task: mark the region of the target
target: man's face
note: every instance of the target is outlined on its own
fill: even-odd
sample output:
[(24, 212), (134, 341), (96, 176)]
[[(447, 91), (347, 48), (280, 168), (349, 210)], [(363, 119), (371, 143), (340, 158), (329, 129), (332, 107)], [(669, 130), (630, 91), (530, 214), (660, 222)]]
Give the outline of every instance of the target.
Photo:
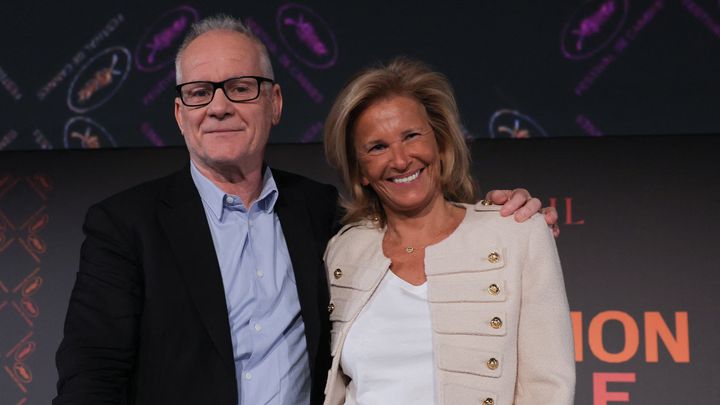
[[(282, 108), (282, 98), (280, 87), (266, 82), (262, 84), (260, 95), (257, 99), (248, 102), (234, 103), (227, 99), (221, 89), (217, 89), (211, 103), (202, 107), (186, 107), (179, 98), (175, 98), (175, 118), (186, 143), (192, 160), (202, 169), (219, 172), (234, 168), (252, 169), (261, 167), (265, 146), (268, 140), (271, 127), (279, 122)], [(181, 55), (180, 70), (183, 83), (194, 81), (222, 81), (232, 77), (245, 76), (267, 76), (262, 69), (260, 47), (256, 42), (242, 34), (230, 31), (210, 31), (193, 40)]]

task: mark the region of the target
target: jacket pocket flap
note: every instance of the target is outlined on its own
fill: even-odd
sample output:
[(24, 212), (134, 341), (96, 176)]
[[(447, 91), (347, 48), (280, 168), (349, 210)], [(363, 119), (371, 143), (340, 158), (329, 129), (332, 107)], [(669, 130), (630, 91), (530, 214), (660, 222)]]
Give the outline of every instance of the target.
[(498, 404), (498, 396), (496, 393), (455, 384), (445, 384), (443, 388), (443, 397), (442, 404), (447, 405), (467, 404), (482, 405), (484, 402)]
[(432, 307), (433, 328), (437, 333), (452, 334), (485, 335), (486, 336), (502, 336), (506, 335), (507, 326), (505, 312), (478, 308), (459, 309), (455, 306), (449, 306), (440, 304)]
[(360, 290), (369, 291), (375, 284), (380, 276), (384, 274), (384, 269), (376, 269), (359, 266), (338, 264), (334, 264), (328, 267), (328, 276), (331, 286), (335, 286)]
[(439, 368), (446, 371), (464, 373), (496, 378), (500, 377), (502, 373), (503, 363), (502, 357), (500, 353), (482, 351), (475, 349), (453, 346), (445, 346), (438, 351), (437, 360)]
[(473, 273), (468, 274), (459, 274), (451, 277), (441, 276), (432, 276), (432, 281), (428, 283), (428, 300), (431, 302), (504, 302), (507, 298), (506, 280), (498, 279), (489, 279), (485, 275)]
[(505, 266), (505, 248), (497, 247), (485, 248), (476, 250), (470, 252), (466, 250), (455, 252), (444, 253), (436, 256), (428, 253), (425, 260), (427, 275), (435, 275), (459, 273), (470, 272), (481, 272), (499, 269)]

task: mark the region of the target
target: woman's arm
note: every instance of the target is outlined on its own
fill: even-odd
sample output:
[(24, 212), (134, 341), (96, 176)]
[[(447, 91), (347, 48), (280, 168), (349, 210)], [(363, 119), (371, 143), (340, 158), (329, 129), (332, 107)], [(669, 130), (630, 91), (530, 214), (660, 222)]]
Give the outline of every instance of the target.
[(553, 237), (541, 216), (531, 218), (533, 222), (529, 240), (527, 260), (523, 267), (522, 282), (522, 297), (518, 335), (518, 374), (514, 405), (534, 405), (539, 404), (572, 405), (574, 400), (575, 370), (572, 329), (569, 310), (559, 258)]

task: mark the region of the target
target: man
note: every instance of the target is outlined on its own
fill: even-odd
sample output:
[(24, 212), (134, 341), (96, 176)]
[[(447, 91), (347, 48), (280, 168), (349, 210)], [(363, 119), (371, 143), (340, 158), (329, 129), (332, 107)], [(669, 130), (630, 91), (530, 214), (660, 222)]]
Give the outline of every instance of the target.
[[(321, 403), (329, 359), (328, 291), (322, 261), (325, 244), (336, 229), (336, 189), (296, 175), (264, 167), (263, 158), (271, 127), (279, 122), (283, 105), (280, 87), (275, 82), (268, 54), (261, 42), (240, 21), (220, 15), (196, 23), (179, 50), (176, 62), (179, 97), (175, 101), (175, 117), (188, 148), (191, 164), (179, 173), (132, 188), (91, 207), (86, 217), (80, 267), (68, 310), (64, 339), (57, 353), (58, 396), (52, 403), (293, 404)], [(527, 201), (519, 216), (533, 214), (539, 207), (539, 202), (520, 189), (506, 209), (511, 212)], [(498, 192), (495, 199), (500, 204), (509, 198), (509, 192)]]

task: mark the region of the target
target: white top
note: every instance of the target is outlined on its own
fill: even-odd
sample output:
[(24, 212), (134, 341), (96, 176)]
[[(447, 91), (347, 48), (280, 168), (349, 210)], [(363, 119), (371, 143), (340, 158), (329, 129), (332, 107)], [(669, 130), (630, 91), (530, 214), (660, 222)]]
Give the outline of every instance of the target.
[(341, 366), (345, 375), (351, 378), (347, 391), (345, 405), (389, 405), (406, 404), (421, 405), (434, 403), (434, 385), (431, 320), (427, 296), (427, 283), (417, 286), (410, 284), (396, 276), (392, 271), (387, 271), (374, 295), (355, 321), (346, 338), (341, 357)]

